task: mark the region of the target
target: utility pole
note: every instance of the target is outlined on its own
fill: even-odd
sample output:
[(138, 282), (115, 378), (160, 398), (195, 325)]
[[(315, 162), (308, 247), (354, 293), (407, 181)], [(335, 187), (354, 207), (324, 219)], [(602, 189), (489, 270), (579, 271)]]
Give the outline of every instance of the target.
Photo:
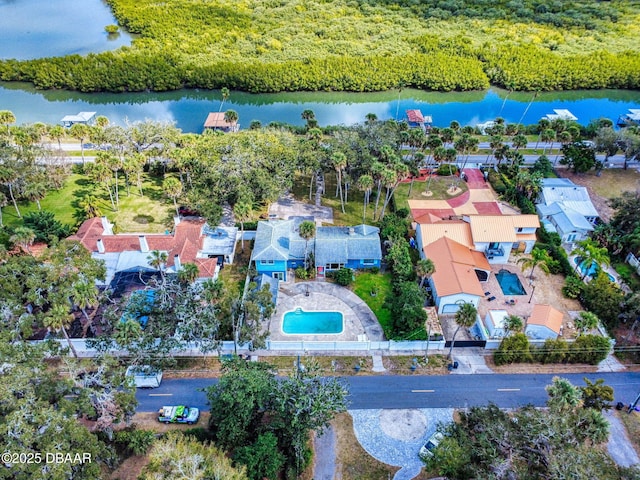
[(630, 414), (633, 411), (640, 400), (640, 392), (632, 404), (629, 405), (628, 412), (626, 412)]

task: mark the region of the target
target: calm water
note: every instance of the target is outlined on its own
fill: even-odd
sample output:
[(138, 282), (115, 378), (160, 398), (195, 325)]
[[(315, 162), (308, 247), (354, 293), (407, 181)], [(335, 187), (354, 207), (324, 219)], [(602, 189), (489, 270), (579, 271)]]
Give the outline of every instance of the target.
[[(425, 114), (432, 115), (435, 126), (446, 126), (454, 119), (465, 125), (472, 125), (502, 116), (509, 122), (535, 123), (544, 115), (557, 108), (570, 109), (583, 125), (595, 118), (607, 117), (613, 120), (630, 108), (640, 108), (640, 91), (602, 90), (547, 93), (541, 94), (530, 104), (532, 94), (510, 93), (499, 89), (477, 92), (434, 93), (408, 89), (401, 92), (359, 93), (318, 93), (306, 92), (256, 95), (232, 91), (222, 110), (233, 109), (238, 111), (241, 127), (247, 128), (251, 120), (258, 120), (265, 125), (273, 121), (302, 125), (301, 112), (306, 109), (312, 109), (321, 125), (351, 124), (364, 121), (366, 113), (375, 113), (379, 119), (403, 118), (405, 110), (419, 108)], [(25, 84), (0, 82), (0, 110), (9, 109), (16, 115), (18, 124), (35, 122), (56, 123), (65, 115), (85, 111), (95, 111), (106, 116), (114, 123), (123, 124), (127, 121), (150, 119), (175, 122), (184, 132), (200, 133), (208, 112), (220, 110), (221, 97), (219, 91), (181, 91), (157, 93), (113, 94), (85, 94), (63, 91), (39, 91)]]
[(73, 54), (83, 54), (114, 49), (131, 43), (131, 36), (125, 32), (110, 36), (104, 30), (105, 25), (117, 24), (108, 6), (102, 0), (0, 0), (0, 58), (28, 59)]
[(306, 311), (298, 309), (294, 311), (286, 312), (283, 317), (283, 322), (282, 329), (285, 334), (338, 334), (343, 332), (343, 315), (341, 312), (329, 311)]

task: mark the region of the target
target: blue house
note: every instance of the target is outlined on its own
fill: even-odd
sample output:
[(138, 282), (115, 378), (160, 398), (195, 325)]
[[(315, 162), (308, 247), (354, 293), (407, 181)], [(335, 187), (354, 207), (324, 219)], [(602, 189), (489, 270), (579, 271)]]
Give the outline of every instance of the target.
[[(326, 271), (337, 270), (343, 267), (357, 269), (379, 267), (382, 256), (378, 227), (361, 225), (353, 227), (317, 227), (315, 239), (308, 240), (307, 253), (314, 253), (316, 271), (319, 277), (325, 276)], [(251, 260), (254, 264), (258, 274), (264, 274), (283, 281), (287, 281), (287, 271), (304, 265), (305, 241), (299, 234), (299, 225), (306, 218), (293, 218), (288, 220), (280, 220), (262, 221), (258, 223), (255, 242)]]

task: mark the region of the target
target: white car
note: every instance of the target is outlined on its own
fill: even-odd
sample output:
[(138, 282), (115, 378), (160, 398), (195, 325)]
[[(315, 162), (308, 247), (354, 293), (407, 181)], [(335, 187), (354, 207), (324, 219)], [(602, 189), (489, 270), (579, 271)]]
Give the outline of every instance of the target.
[(441, 432), (435, 432), (426, 442), (420, 449), (419, 456), (424, 459), (427, 459), (433, 456), (433, 450), (437, 447), (444, 437)]
[(164, 406), (159, 411), (158, 421), (166, 424), (173, 423), (185, 423), (191, 425), (198, 422), (199, 412), (198, 408), (197, 408), (180, 405), (178, 406)]

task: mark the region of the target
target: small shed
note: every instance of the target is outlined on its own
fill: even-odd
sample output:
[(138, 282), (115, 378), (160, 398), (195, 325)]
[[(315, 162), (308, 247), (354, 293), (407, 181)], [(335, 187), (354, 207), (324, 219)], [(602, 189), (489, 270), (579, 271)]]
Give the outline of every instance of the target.
[(407, 122), (410, 127), (430, 128), (432, 124), (432, 116), (424, 116), (420, 109), (413, 109), (411, 110), (407, 110), (406, 113)]
[(486, 315), (484, 322), (490, 337), (495, 338), (501, 338), (506, 336), (505, 321), (509, 314), (506, 310), (489, 310)]
[(563, 314), (552, 306), (547, 304), (536, 304), (533, 309), (527, 321), (525, 331), (526, 335), (535, 339), (556, 339), (562, 332)]

